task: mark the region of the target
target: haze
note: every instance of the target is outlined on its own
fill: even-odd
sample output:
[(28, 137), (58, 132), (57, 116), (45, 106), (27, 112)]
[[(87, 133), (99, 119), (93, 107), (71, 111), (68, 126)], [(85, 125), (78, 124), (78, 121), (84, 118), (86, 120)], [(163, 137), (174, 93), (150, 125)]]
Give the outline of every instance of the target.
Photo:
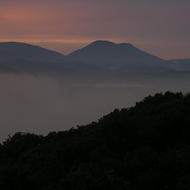
[(121, 108), (131, 106), (148, 95), (167, 90), (189, 92), (190, 88), (188, 82), (190, 78), (188, 76), (172, 78), (166, 76), (161, 79), (156, 77), (128, 77), (124, 79), (104, 78), (93, 78), (77, 77), (73, 78), (59, 77), (35, 76), (31, 75), (1, 74), (0, 77), (0, 87), (1, 91), (0, 98), (0, 113), (1, 117), (0, 124), (0, 139), (2, 140), (18, 131), (42, 134), (46, 134), (50, 131), (58, 131), (68, 129), (83, 124), (87, 124), (98, 119), (116, 108)]

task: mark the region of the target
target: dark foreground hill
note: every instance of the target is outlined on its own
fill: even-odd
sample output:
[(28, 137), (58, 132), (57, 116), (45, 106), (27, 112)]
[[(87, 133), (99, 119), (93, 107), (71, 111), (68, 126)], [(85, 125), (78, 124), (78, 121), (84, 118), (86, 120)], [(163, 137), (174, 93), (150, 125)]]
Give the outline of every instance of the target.
[(185, 96), (180, 93), (172, 93), (168, 92), (165, 94), (158, 94), (146, 98), (141, 102), (137, 103), (136, 106), (128, 109), (116, 110), (100, 119), (98, 122), (94, 122), (86, 126), (81, 126), (77, 128), (62, 132), (53, 132), (45, 137), (31, 134), (26, 134), (18, 133), (11, 137), (0, 146), (0, 189), (7, 190), (12, 190), (16, 189), (23, 190), (90, 190), (139, 190), (143, 189), (150, 190), (155, 190), (174, 189), (181, 190), (190, 189), (190, 95)]

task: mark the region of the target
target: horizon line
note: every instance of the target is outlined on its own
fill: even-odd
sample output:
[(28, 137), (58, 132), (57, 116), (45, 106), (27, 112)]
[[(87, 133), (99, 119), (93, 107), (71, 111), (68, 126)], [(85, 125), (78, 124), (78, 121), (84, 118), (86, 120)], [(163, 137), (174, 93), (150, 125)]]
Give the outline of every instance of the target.
[[(144, 49), (143, 47), (138, 47), (133, 43), (129, 42), (125, 42), (125, 40), (122, 41), (117, 39), (41, 39), (30, 39), (32, 40), (24, 39), (17, 38), (15, 39), (0, 39), (0, 43), (23, 43), (36, 46), (62, 54), (67, 56), (73, 52), (85, 47), (95, 42), (101, 41), (114, 43), (117, 44), (121, 44), (125, 43), (133, 45), (139, 49), (140, 49), (149, 53), (162, 59), (168, 60), (183, 59), (190, 59), (190, 57), (183, 56), (176, 56), (172, 58), (171, 57), (163, 58), (163, 56), (158, 56), (154, 53)], [(50, 45), (51, 44), (77, 44), (79, 45), (80, 43), (80, 47), (78, 48), (74, 48), (66, 53), (61, 49), (54, 48), (49, 47)], [(47, 44), (49, 44), (48, 48), (47, 45)], [(65, 48), (67, 47), (66, 45)]]

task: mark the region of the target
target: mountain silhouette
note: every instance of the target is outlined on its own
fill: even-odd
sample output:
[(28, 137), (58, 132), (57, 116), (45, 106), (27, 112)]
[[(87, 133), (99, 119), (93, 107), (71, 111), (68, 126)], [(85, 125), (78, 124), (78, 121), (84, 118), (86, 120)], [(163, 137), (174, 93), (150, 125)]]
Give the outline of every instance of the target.
[(46, 49), (41, 47), (28, 44), (24, 43), (12, 42), (8, 42), (0, 43), (0, 72), (16, 72), (39, 73), (72, 74), (70, 73), (81, 74), (95, 74), (99, 73), (108, 74), (113, 73), (118, 75), (122, 74), (133, 73), (146, 73), (172, 71), (190, 71), (189, 60), (165, 60), (158, 57), (150, 54), (137, 48), (131, 44), (127, 43), (119, 43), (119, 44), (107, 41), (96, 41), (66, 56), (60, 53)]
[(49, 62), (54, 61), (62, 61), (65, 57), (64, 55), (41, 47), (28, 44), (24, 43), (12, 42), (6, 42), (4, 43), (0, 43), (0, 53), (1, 61), (9, 61), (11, 60), (16, 61), (14, 60), (23, 61), (44, 62), (45, 61)]
[(107, 41), (95, 41), (89, 45), (70, 54), (69, 57), (76, 60), (80, 60), (82, 62), (93, 65), (96, 65), (102, 68), (106, 68), (112, 70), (119, 70), (121, 69), (125, 71), (155, 71), (166, 70), (167, 65), (165, 64), (165, 60), (162, 59), (145, 52), (135, 47), (131, 44), (127, 43), (121, 43), (119, 44)]
[(70, 59), (69, 57), (55, 51), (50, 50), (37, 46), (24, 43), (12, 42), (3, 42), (5, 43), (0, 43), (0, 71), (3, 72), (17, 72), (32, 73), (36, 74), (41, 73), (49, 73), (62, 74), (66, 74), (86, 72), (92, 72), (96, 70), (96, 67), (92, 65), (91, 66), (84, 64), (77, 60), (75, 61)]
[(0, 43), (0, 68), (1, 70), (10, 71), (30, 71), (39, 70), (37, 71), (43, 70), (47, 70), (50, 66), (52, 70), (54, 68), (52, 67), (57, 67), (57, 65), (66, 61), (66, 57), (62, 54), (43, 48), (36, 46), (24, 43), (12, 42), (6, 42), (4, 43)]

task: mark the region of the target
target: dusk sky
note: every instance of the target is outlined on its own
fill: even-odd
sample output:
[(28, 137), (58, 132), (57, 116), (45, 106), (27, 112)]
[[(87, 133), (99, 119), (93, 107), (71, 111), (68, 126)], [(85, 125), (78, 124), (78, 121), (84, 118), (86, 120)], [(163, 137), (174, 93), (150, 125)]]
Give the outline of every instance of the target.
[(164, 58), (190, 58), (190, 0), (31, 0), (0, 0), (0, 41), (17, 41), (30, 43), (40, 45), (47, 48), (56, 50), (66, 54), (76, 49), (84, 46), (94, 40), (109, 40), (117, 42), (128, 42), (151, 53)]

